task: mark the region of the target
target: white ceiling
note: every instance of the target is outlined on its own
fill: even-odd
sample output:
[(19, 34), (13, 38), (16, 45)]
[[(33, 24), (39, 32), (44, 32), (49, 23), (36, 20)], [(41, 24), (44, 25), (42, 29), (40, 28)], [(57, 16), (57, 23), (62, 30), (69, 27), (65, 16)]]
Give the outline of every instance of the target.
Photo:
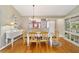
[[(35, 5), (34, 10), (34, 16), (63, 16), (67, 15), (71, 10), (72, 12), (72, 8), (73, 9), (77, 6), (73, 5)], [(13, 5), (14, 8), (23, 16), (33, 16), (33, 6), (31, 5)]]

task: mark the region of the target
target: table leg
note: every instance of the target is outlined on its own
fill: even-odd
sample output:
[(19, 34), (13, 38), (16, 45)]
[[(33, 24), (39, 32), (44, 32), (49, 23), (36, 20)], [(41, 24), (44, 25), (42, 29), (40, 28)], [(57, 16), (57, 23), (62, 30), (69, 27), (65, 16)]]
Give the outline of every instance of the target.
[(48, 53), (48, 42), (46, 42), (46, 49)]
[(8, 43), (8, 39), (6, 37), (6, 46)]
[(38, 52), (38, 42), (36, 42), (36, 52)]
[(50, 45), (52, 48), (52, 37), (50, 37)]
[(23, 30), (23, 35), (22, 33), (23, 37), (23, 44), (27, 43), (26, 42), (26, 37), (25, 39), (26, 35), (26, 34)]
[(27, 46), (30, 46), (29, 39), (29, 34), (27, 34)]
[(13, 47), (13, 39), (14, 41), (13, 37), (11, 41), (12, 49)]

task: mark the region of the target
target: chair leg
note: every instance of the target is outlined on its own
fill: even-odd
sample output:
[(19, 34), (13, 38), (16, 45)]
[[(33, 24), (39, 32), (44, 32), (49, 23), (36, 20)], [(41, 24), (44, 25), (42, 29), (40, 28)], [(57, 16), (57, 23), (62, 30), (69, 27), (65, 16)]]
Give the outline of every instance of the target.
[(38, 52), (38, 42), (36, 42), (36, 52)]
[(25, 44), (25, 36), (23, 32), (23, 44)]
[(39, 42), (39, 50), (41, 53), (41, 42)]
[(27, 52), (30, 53), (31, 51), (31, 43), (30, 41), (29, 46), (27, 46)]
[(46, 50), (48, 53), (48, 42), (46, 42)]
[(31, 52), (30, 47), (31, 46), (27, 46), (27, 51), (25, 52), (30, 53)]
[(12, 39), (11, 42), (11, 46), (13, 49), (14, 44), (13, 40), (15, 39)]
[(52, 53), (52, 46), (50, 46), (50, 47), (49, 50), (50, 48), (49, 52)]

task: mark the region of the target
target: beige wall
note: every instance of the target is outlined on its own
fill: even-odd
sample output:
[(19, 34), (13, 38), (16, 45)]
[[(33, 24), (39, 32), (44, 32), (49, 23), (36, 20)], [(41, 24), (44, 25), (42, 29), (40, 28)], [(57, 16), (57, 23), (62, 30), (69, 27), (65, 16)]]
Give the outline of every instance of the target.
[(1, 5), (0, 8), (1, 15), (0, 13), (1, 20), (0, 21), (1, 21), (1, 25), (3, 25), (8, 24), (13, 21), (13, 20), (12, 16), (15, 15), (17, 17), (16, 20), (19, 20), (21, 15), (11, 6), (7, 5)]
[(29, 29), (28, 30), (29, 24), (28, 26), (29, 22), (29, 18), (28, 17), (24, 17), (23, 15), (22, 20), (20, 20), (21, 28), (23, 28), (27, 33)]
[(64, 36), (65, 28), (64, 23), (64, 19), (62, 18), (56, 20), (57, 31), (59, 32), (59, 36), (62, 37)]

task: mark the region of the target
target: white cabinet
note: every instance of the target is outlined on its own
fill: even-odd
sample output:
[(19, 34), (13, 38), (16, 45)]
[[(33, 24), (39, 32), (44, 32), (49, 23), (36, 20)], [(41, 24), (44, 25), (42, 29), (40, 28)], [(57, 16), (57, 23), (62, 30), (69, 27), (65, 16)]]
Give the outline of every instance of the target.
[[(15, 38), (21, 35), (22, 35), (22, 31), (24, 30), (20, 30), (12, 26), (2, 26), (1, 29), (0, 42), (0, 47), (1, 49), (7, 46), (7, 45), (12, 44), (13, 47), (13, 42), (16, 41)], [(17, 39), (18, 39), (19, 38), (17, 38)]]
[(65, 20), (65, 36), (69, 41), (78, 46), (79, 46), (79, 16), (77, 17), (76, 16), (66, 19)]

